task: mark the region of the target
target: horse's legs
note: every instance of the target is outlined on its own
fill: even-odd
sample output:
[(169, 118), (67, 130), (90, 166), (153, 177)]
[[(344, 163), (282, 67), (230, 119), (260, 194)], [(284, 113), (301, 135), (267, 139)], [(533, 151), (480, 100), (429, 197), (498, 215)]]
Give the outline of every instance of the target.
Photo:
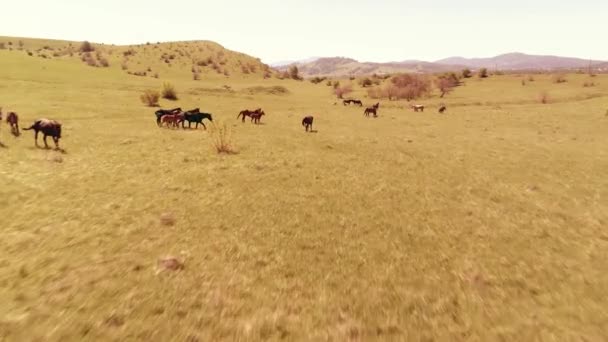
[(48, 148), (47, 139), (47, 135), (48, 134), (44, 133), (43, 142), (44, 140), (45, 148), (49, 149)]
[(203, 127), (205, 131), (206, 129), (206, 127), (204, 123), (202, 121), (201, 124)]
[(35, 130), (35, 146), (38, 146), (37, 137), (38, 139), (38, 130)]
[(58, 145), (59, 138), (54, 136), (53, 139), (54, 142), (57, 150), (59, 149), (59, 143)]

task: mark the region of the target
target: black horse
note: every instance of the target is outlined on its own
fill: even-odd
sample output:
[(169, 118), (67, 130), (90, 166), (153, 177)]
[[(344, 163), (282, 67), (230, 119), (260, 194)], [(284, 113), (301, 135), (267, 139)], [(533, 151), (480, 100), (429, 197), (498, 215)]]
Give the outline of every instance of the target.
[(157, 120), (157, 125), (160, 126), (161, 124), (161, 120), (164, 115), (168, 115), (170, 114), (172, 115), (180, 113), (182, 111), (181, 108), (176, 108), (172, 109), (160, 109), (155, 112), (155, 113)]
[(184, 115), (184, 120), (182, 122), (182, 128), (186, 128), (184, 126), (184, 122), (185, 121), (188, 121), (188, 128), (191, 128), (191, 123), (196, 123), (195, 129), (196, 128), (197, 129), (199, 124), (201, 124), (206, 130), (206, 126), (203, 122), (204, 119), (208, 119), (209, 121), (213, 121), (212, 116), (213, 115), (209, 113), (193, 112), (185, 112)]
[(312, 130), (313, 120), (314, 120), (313, 116), (307, 116), (303, 118), (302, 122), (302, 126), (304, 126), (306, 130), (306, 132), (308, 132), (310, 127), (311, 132)]

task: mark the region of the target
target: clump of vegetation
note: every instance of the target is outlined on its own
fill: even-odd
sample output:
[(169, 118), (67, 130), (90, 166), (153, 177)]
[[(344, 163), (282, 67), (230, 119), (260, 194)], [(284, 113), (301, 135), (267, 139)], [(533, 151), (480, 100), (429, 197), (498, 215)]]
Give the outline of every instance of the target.
[(435, 83), (441, 94), (440, 97), (442, 98), (460, 84), (460, 80), (456, 74), (452, 72), (439, 76)]
[(160, 98), (160, 95), (158, 91), (154, 90), (145, 90), (143, 94), (141, 94), (140, 99), (142, 102), (148, 106), (153, 107), (158, 106), (158, 102)]
[(163, 85), (162, 93), (162, 97), (169, 100), (176, 100), (178, 99), (177, 92), (175, 88), (171, 83), (167, 82), (166, 81)]
[(559, 84), (567, 82), (567, 80), (563, 74), (557, 74), (553, 76), (552, 81), (554, 83)]
[(310, 82), (314, 84), (318, 84), (326, 80), (326, 77), (317, 77), (319, 76), (315, 77), (311, 79), (310, 78)]
[(212, 124), (210, 130), (212, 138), (212, 143), (217, 153), (222, 154), (237, 154), (233, 142), (233, 133), (229, 126), (224, 122)]
[(550, 102), (550, 98), (548, 93), (545, 91), (544, 91), (539, 94), (539, 102), (543, 104), (548, 104)]
[(527, 82), (534, 82), (535, 80), (534, 76), (530, 75), (527, 80), (529, 81)]
[(341, 85), (336, 86), (333, 90), (333, 92), (339, 99), (343, 99), (343, 96), (348, 94), (352, 92), (353, 90), (351, 85), (349, 84), (345, 84), (347, 85), (339, 86)]
[(594, 87), (595, 85), (595, 83), (593, 82), (584, 82), (583, 85), (583, 87), (587, 88), (588, 87)]
[(368, 77), (364, 78), (359, 81), (359, 85), (364, 88), (367, 87), (369, 87), (373, 85), (373, 81), (369, 78)]
[(486, 78), (490, 75), (488, 75), (488, 71), (487, 68), (482, 68), (480, 69), (478, 74), (479, 78)]
[(403, 75), (398, 75), (391, 78), (391, 82), (384, 87), (376, 87), (368, 89), (368, 96), (375, 99), (384, 98), (391, 100), (407, 99), (409, 101), (429, 94), (431, 90), (431, 82), (428, 77), (422, 75), (410, 74), (401, 74)]
[(79, 49), (80, 52), (85, 53), (93, 52), (95, 49), (93, 45), (89, 42), (88, 41), (84, 41), (81, 45)]
[(304, 79), (299, 75), (299, 70), (297, 66), (296, 65), (292, 65), (289, 69), (289, 77), (294, 80), (298, 80), (300, 81)]
[(462, 70), (462, 77), (464, 78), (468, 78), (472, 77), (472, 71), (470, 69), (466, 68)]
[(200, 80), (200, 74), (199, 72), (195, 70), (192, 74), (193, 78), (193, 80), (197, 81)]
[(3, 43), (0, 43), (0, 50), (2, 50), (6, 49), (6, 47), (5, 43), (1, 42)]

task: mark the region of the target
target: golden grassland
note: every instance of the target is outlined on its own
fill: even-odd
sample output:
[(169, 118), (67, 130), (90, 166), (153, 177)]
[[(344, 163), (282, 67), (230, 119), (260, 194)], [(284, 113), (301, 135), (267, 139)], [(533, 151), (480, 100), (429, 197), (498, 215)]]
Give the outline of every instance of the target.
[[(536, 81), (521, 85), (527, 75), (469, 79), (443, 100), (436, 95), (418, 102), (428, 105), (425, 113), (413, 113), (404, 101), (382, 101), (378, 118), (364, 118), (362, 108), (338, 106), (327, 85), (263, 78), (260, 73), (227, 77), (212, 72), (195, 82), (189, 75), (190, 64), (161, 72), (160, 78), (130, 76), (114, 63), (108, 68), (92, 68), (73, 57), (48, 59), (27, 56), (23, 51), (0, 50), (0, 106), (19, 113), (23, 127), (43, 116), (63, 122), (62, 152), (35, 148), (31, 131), (15, 139), (3, 122), (0, 135), (0, 283), (0, 340), (18, 341), (144, 340), (148, 341), (287, 340), (603, 341), (608, 335), (608, 76), (566, 75), (568, 83), (552, 84), (550, 75), (535, 75)], [(152, 109), (138, 101), (145, 89), (157, 89), (170, 80), (178, 91), (179, 101), (161, 100), (161, 107), (201, 108), (230, 129), (237, 154), (216, 154), (211, 131), (158, 129)], [(264, 108), (263, 126), (235, 120), (240, 109)], [(157, 272), (157, 259), (173, 255), (184, 262), (184, 270)], [(305, 114), (314, 114), (317, 133), (305, 133), (300, 121)], [(356, 86), (354, 95), (370, 105), (364, 90)], [(539, 104), (538, 95), (547, 91), (551, 103)], [(440, 101), (449, 107), (443, 116), (435, 111)], [(591, 80), (595, 87), (581, 86)]]

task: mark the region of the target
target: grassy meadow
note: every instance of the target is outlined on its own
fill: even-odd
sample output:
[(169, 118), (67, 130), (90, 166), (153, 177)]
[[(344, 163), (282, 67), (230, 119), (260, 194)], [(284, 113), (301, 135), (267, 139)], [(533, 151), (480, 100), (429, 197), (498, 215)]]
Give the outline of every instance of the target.
[[(34, 147), (33, 131), (14, 138), (3, 121), (0, 136), (0, 341), (34, 341), (139, 340), (149, 341), (284, 340), (341, 341), (405, 340), (415, 341), (604, 341), (608, 330), (608, 75), (566, 75), (567, 83), (553, 84), (551, 75), (534, 75), (534, 81), (521, 85), (528, 75), (493, 76), (486, 79), (472, 78), (441, 100), (436, 93), (416, 102), (428, 105), (424, 113), (414, 113), (405, 101), (381, 101), (378, 118), (364, 118), (362, 108), (341, 106), (327, 85), (263, 77), (263, 67), (252, 58), (227, 51), (221, 73), (203, 66), (198, 80), (193, 80), (189, 56), (167, 65), (160, 55), (171, 51), (170, 45), (129, 47), (101, 47), (110, 62), (108, 68), (87, 66), (77, 55), (46, 58), (26, 54), (46, 46), (65, 50), (67, 42), (24, 40), (23, 51), (0, 49), (0, 105), (4, 111), (17, 111), (23, 128), (43, 116), (63, 123), (62, 152)], [(165, 81), (177, 88), (179, 101), (160, 100), (161, 108), (201, 108), (230, 129), (236, 154), (219, 154), (213, 149), (214, 129), (176, 130), (156, 127), (154, 108), (144, 106), (138, 98), (145, 89), (160, 89)], [(235, 120), (240, 109), (262, 107), (266, 113), (260, 126)], [(209, 53), (216, 59), (222, 48), (207, 42), (181, 44), (184, 53)], [(184, 262), (184, 270), (160, 272), (156, 261), (170, 255)], [(128, 48), (138, 52), (128, 60), (128, 71), (152, 69), (159, 77), (129, 75), (121, 66)], [(305, 133), (300, 121), (304, 115), (314, 115), (316, 133)], [(352, 95), (369, 105), (375, 102), (356, 84)], [(449, 107), (444, 115), (436, 113), (440, 101)], [(243, 73), (243, 64), (256, 65), (254, 72)], [(542, 92), (549, 94), (549, 104), (538, 101)]]

